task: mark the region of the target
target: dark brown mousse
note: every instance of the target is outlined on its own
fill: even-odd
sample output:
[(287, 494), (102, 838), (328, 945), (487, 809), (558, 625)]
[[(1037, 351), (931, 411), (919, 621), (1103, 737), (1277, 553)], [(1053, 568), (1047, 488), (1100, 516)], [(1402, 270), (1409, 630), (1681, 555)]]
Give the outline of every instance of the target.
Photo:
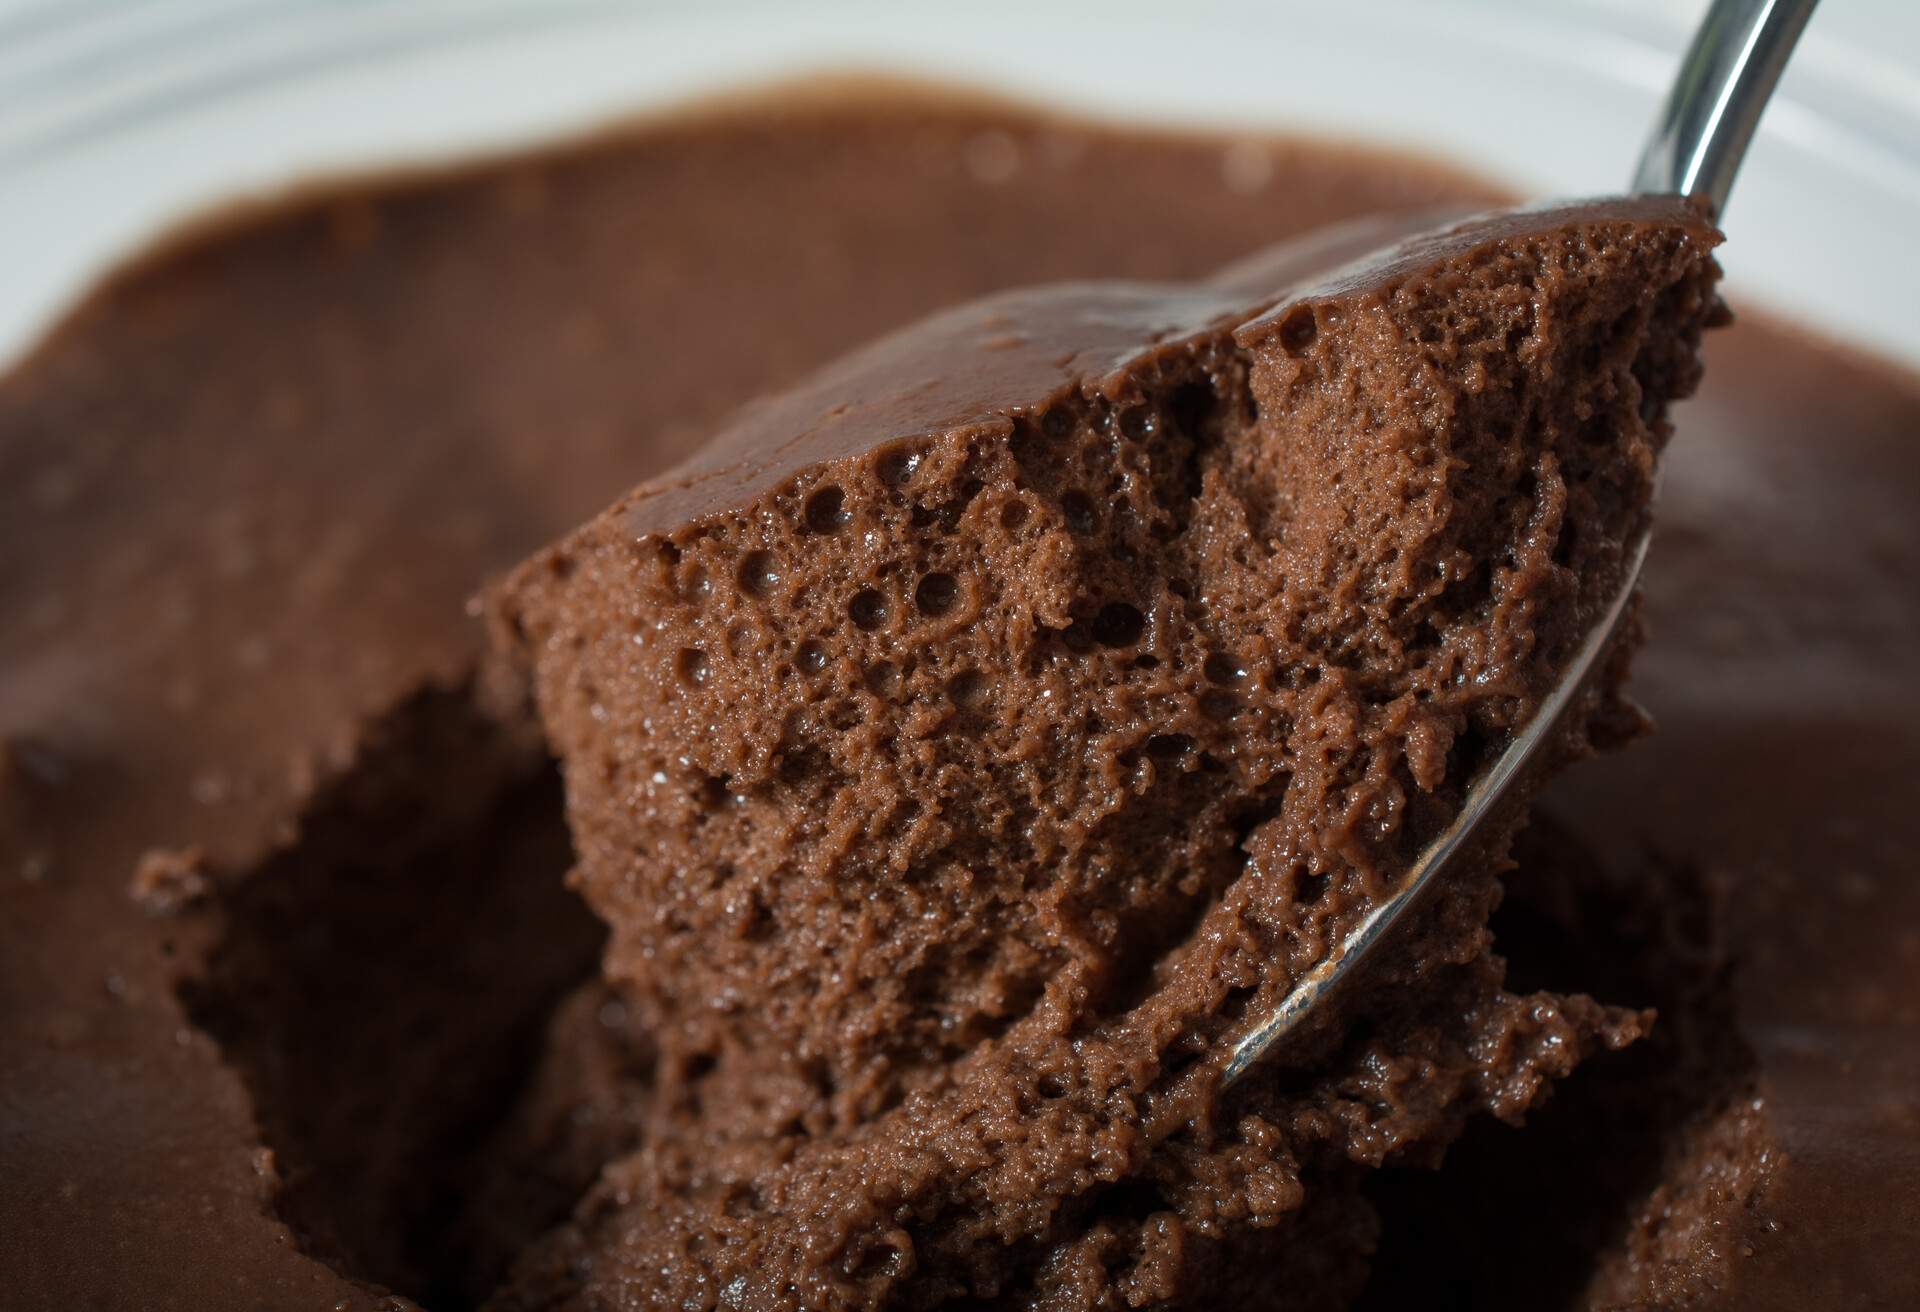
[[(479, 631), (460, 610), (473, 588), (705, 439), (733, 408), (883, 330), (996, 288), (1071, 277), (1196, 278), (1236, 256), (1347, 215), (1499, 199), (1474, 179), (1313, 142), (1107, 130), (1026, 111), (886, 92), (779, 98), (632, 128), (603, 141), (391, 184), (343, 186), (195, 236), (116, 275), (0, 385), (0, 1302), (9, 1308), (290, 1309), (472, 1305), (497, 1269), (633, 1145), (651, 1069), (648, 1040), (624, 1005), (585, 982), (553, 1018), (538, 1071), (459, 1039), (516, 1041), (524, 1027), (473, 1013), (443, 971), (455, 938), (532, 1012), (555, 929), (585, 916), (562, 887), (557, 786), (505, 769), (499, 803), (476, 808), (424, 753), (457, 726)], [(1667, 457), (1634, 693), (1660, 721), (1651, 740), (1582, 766), (1544, 795), (1491, 928), (1514, 991), (1579, 991), (1660, 1012), (1644, 1040), (1585, 1062), (1520, 1129), (1477, 1117), (1442, 1163), (1370, 1172), (1350, 1210), (1379, 1218), (1364, 1309), (1920, 1306), (1913, 1200), (1920, 1195), (1920, 893), (1913, 781), (1920, 769), (1920, 614), (1909, 583), (1920, 571), (1920, 379), (1752, 313), (1708, 340), (1709, 375)], [(423, 1145), (407, 1165), (369, 1156), (352, 1115), (372, 1090)], [(386, 790), (401, 804), (449, 808), (388, 860), (380, 826), (345, 822)], [(439, 1188), (479, 1214), (412, 1234), (407, 1203)], [(245, 944), (302, 922), (326, 929), (331, 951), (281, 955)], [(380, 1041), (362, 1044), (351, 1021), (379, 1014)], [(284, 901), (243, 891), (294, 874)], [(398, 1043), (402, 1010), (429, 1042)]]
[[(1355, 1198), (1359, 1168), (1433, 1156), (1475, 1111), (1517, 1120), (1589, 1051), (1637, 1038), (1646, 1018), (1575, 997), (1506, 994), (1485, 930), (1518, 804), (1453, 882), (1417, 942), (1351, 1018), (1221, 1097), (1220, 1059), (1247, 1015), (1260, 1015), (1390, 887), (1550, 685), (1622, 575), (1625, 545), (1644, 528), (1669, 402), (1694, 389), (1701, 331), (1719, 318), (1712, 229), (1682, 202), (1656, 199), (1498, 214), (1379, 247), (1380, 224), (1314, 235), (1194, 289), (1093, 284), (1014, 293), (956, 309), (881, 341), (748, 412), (703, 451), (516, 573), (497, 606), (504, 642), (528, 668), (565, 775), (582, 891), (612, 930), (605, 968), (652, 1032), (662, 1056), (644, 1150), (610, 1170), (571, 1230), (525, 1265), (514, 1307), (640, 1308), (712, 1296), (733, 1307), (1200, 1306), (1245, 1302), (1278, 1272), (1292, 1288), (1265, 1306), (1342, 1307), (1358, 1292), (1374, 1230)], [(1635, 723), (1606, 686), (1574, 738), (1617, 739)]]

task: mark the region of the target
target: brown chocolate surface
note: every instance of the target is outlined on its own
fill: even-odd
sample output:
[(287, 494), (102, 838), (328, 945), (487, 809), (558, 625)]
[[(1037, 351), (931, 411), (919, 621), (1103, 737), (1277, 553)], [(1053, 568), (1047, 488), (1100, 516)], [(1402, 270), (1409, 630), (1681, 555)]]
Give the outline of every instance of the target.
[[(443, 940), (462, 935), (497, 969), (500, 1004), (533, 1015), (551, 999), (521, 925), (565, 922), (563, 897), (528, 919), (507, 887), (462, 907), (447, 881), (477, 868), (460, 850), (526, 854), (489, 877), (553, 894), (563, 858), (544, 845), (558, 818), (485, 807), (391, 851), (377, 826), (352, 843), (324, 823), (355, 777), (379, 796), (420, 797), (419, 698), (457, 699), (479, 639), (461, 604), (477, 583), (688, 450), (745, 398), (915, 315), (1004, 286), (1063, 277), (1188, 278), (1326, 219), (1486, 196), (1477, 184), (1385, 160), (1304, 146), (1111, 134), (995, 110), (871, 102), (703, 117), (557, 156), (299, 205), (122, 274), (0, 386), (0, 1227), (8, 1307), (371, 1306), (382, 1280), (454, 1307), (634, 1140), (618, 1111), (646, 1081), (647, 1043), (617, 1001), (581, 994), (555, 1023), (557, 1059), (532, 1078), (515, 1059), (496, 1088), (443, 1064), (471, 1013), (432, 998)], [(1392, 1307), (1394, 1283), (1484, 1307), (1643, 1296), (1702, 1306), (1904, 1305), (1920, 1297), (1910, 1246), (1920, 1169), (1914, 1101), (1920, 906), (1911, 864), (1920, 709), (1911, 681), (1920, 382), (1751, 318), (1716, 336), (1704, 393), (1681, 411), (1649, 579), (1650, 644), (1634, 685), (1662, 729), (1626, 755), (1578, 770), (1546, 799), (1553, 839), (1493, 926), (1525, 985), (1655, 1005), (1701, 1040), (1659, 1051), (1663, 1034), (1588, 1065), (1521, 1131), (1471, 1130), (1439, 1173), (1386, 1172), (1374, 1298)], [(464, 1088), (483, 1149), (370, 1168), (361, 1137), (315, 1114), (343, 1095), (405, 1083), (387, 1114), (430, 1130), (445, 1089)], [(305, 913), (339, 943), (299, 988), (255, 979), (182, 1005), (175, 991), (245, 959), (244, 935)], [(369, 1186), (400, 1168), (493, 1204), (398, 1259), (348, 1253), (408, 1209)], [(217, 1003), (250, 990), (295, 999), (337, 1043), (331, 1062), (294, 1061), (292, 1046), (235, 1044)], [(449, 1045), (362, 1044), (345, 1019), (402, 1002), (451, 1034)], [(377, 973), (354, 924), (351, 870), (384, 870), (395, 891)], [(508, 746), (491, 787), (540, 805), (526, 746)], [(307, 889), (291, 908), (240, 890), (288, 871)], [(297, 1045), (298, 1013), (256, 1032)], [(335, 833), (333, 853), (296, 854), (313, 831)]]

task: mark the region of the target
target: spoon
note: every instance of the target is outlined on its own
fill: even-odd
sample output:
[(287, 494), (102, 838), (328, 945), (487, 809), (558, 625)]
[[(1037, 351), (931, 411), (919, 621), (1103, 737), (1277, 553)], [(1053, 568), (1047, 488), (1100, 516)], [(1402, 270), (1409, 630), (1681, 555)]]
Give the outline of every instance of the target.
[[(1767, 101), (1817, 0), (1713, 0), (1680, 65), (1676, 79), (1636, 168), (1630, 189), (1635, 194), (1678, 194), (1703, 199), (1716, 217), (1723, 211), (1736, 173)], [(1371, 909), (1332, 952), (1297, 980), (1288, 994), (1236, 1041), (1223, 1073), (1223, 1084), (1235, 1082), (1281, 1039), (1296, 1029), (1343, 984), (1432, 888), (1548, 741), (1617, 634), (1639, 580), (1650, 537), (1644, 531), (1628, 546), (1622, 581), (1552, 689), (1522, 729), (1471, 786), (1456, 817), (1421, 851), (1396, 889)]]

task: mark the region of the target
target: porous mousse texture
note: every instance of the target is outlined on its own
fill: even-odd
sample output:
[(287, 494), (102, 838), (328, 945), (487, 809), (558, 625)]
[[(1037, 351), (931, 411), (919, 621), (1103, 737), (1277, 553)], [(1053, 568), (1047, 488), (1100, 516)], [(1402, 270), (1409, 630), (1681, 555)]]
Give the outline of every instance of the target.
[[(1586, 1055), (1636, 1040), (1650, 1018), (1576, 996), (1509, 994), (1486, 928), (1522, 806), (1517, 798), (1341, 1007), (1229, 1090), (1220, 1080), (1226, 1047), (1385, 895), (1546, 692), (1621, 578), (1647, 519), (1668, 404), (1697, 384), (1699, 335), (1720, 317), (1711, 226), (1679, 200), (1633, 200), (1511, 212), (1398, 231), (1376, 222), (1314, 236), (1192, 286), (1078, 285), (1017, 293), (953, 310), (864, 350), (744, 414), (690, 461), (527, 563), (491, 595), (499, 697), (530, 691), (564, 767), (580, 889), (611, 930), (605, 973), (658, 1048), (637, 1152), (609, 1167), (569, 1223), (526, 1257), (500, 1301), (506, 1307), (1343, 1306), (1363, 1283), (1376, 1223), (1359, 1187), (1369, 1167), (1433, 1161), (1473, 1114), (1517, 1120)], [(1631, 736), (1623, 640), (1560, 736), (1556, 761)]]

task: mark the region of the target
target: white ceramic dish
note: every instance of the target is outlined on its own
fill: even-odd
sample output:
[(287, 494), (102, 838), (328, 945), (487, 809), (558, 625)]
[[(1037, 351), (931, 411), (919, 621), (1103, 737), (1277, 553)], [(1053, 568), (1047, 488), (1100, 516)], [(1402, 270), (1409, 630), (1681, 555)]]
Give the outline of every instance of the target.
[[(0, 0), (0, 362), (15, 357), (110, 264), (199, 212), (333, 173), (444, 159), (536, 142), (717, 90), (819, 70), (862, 69), (924, 74), (1126, 119), (1306, 130), (1399, 145), (1470, 163), (1535, 195), (1593, 194), (1621, 184), (1700, 6), (1698, 0), (1108, 0), (989, 0), (937, 5), (885, 0)], [(1813, 24), (1749, 158), (1730, 216), (1726, 263), (1737, 291), (1861, 344), (1920, 365), (1920, 266), (1909, 247), (1920, 227), (1920, 6), (1909, 0), (1829, 0)]]

